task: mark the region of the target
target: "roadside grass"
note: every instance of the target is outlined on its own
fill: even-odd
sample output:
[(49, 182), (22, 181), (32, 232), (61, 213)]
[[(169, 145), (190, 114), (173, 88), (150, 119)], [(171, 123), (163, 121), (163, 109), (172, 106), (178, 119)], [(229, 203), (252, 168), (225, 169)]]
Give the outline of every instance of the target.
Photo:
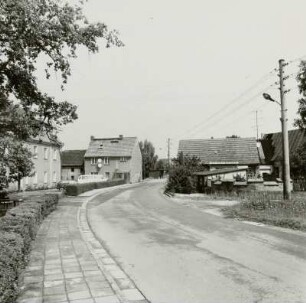
[(222, 211), (226, 218), (236, 218), (250, 221), (254, 221), (298, 230), (306, 231), (306, 193), (293, 193), (291, 201), (283, 201), (281, 193), (257, 192), (249, 193), (239, 196), (240, 203), (232, 206), (224, 207)]

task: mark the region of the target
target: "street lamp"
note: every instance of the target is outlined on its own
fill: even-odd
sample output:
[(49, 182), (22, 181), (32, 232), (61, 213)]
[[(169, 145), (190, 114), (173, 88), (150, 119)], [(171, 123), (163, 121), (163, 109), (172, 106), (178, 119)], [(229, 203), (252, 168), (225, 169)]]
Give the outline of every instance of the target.
[[(265, 93), (263, 95), (264, 99), (279, 104), (281, 108), (281, 118), (280, 118), (282, 126), (282, 137), (283, 157), (283, 199), (286, 200), (290, 200), (291, 196), (290, 183), (290, 173), (289, 150), (289, 144), (287, 124), (287, 109), (285, 109), (285, 101), (283, 87), (282, 82), (281, 80), (281, 87), (280, 92), (281, 102), (279, 102), (272, 98), (269, 94)], [(282, 60), (280, 60), (280, 71), (281, 77), (282, 75)]]

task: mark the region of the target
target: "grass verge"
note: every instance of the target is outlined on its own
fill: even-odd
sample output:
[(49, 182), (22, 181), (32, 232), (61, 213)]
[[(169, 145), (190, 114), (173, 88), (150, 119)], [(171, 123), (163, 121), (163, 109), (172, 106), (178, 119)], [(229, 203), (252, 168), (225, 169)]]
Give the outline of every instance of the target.
[(237, 218), (250, 221), (254, 221), (287, 228), (298, 230), (306, 231), (306, 197), (299, 194), (293, 196), (291, 201), (283, 201), (280, 195), (276, 200), (275, 195), (271, 196), (266, 193), (258, 194), (245, 196), (241, 199), (241, 203), (223, 208), (222, 210), (225, 216), (229, 218)]

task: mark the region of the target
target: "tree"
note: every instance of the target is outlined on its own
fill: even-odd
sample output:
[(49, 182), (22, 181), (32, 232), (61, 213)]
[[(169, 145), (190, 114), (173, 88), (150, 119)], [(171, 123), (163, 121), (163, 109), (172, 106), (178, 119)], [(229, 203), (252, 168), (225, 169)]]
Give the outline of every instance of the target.
[(291, 173), (293, 177), (300, 178), (300, 177), (305, 178), (306, 176), (306, 142), (304, 142), (291, 157), (290, 159)]
[(306, 61), (301, 61), (299, 68), (300, 68), (298, 73), (297, 78), (299, 93), (300, 93), (302, 97), (298, 100), (298, 106), (299, 104), (298, 112), (299, 118), (295, 119), (294, 125), (300, 128), (306, 128)]
[[(22, 178), (32, 175), (34, 165), (31, 160), (32, 154), (27, 147), (25, 147), (22, 143), (15, 140), (11, 138), (6, 137), (0, 139), (0, 157), (3, 159), (0, 163), (0, 190), (8, 186), (8, 182), (18, 181), (18, 190), (20, 190), (20, 182)], [(8, 171), (8, 176), (4, 177)]]
[(169, 176), (167, 184), (165, 190), (166, 193), (170, 192), (173, 193), (180, 193), (189, 194), (195, 191), (196, 187), (195, 181), (193, 177), (192, 177), (194, 172), (201, 171), (205, 170), (205, 166), (201, 164), (201, 161), (199, 157), (194, 156), (184, 155), (181, 151), (177, 158), (172, 159), (173, 166), (171, 168), (169, 172)]
[(89, 51), (94, 53), (98, 51), (97, 38), (104, 38), (106, 48), (112, 45), (120, 46), (124, 45), (118, 38), (117, 31), (109, 31), (106, 25), (102, 23), (89, 24), (82, 12), (82, 1), (77, 5), (71, 5), (62, 0), (1, 0), (0, 9), (0, 131), (1, 137), (11, 134), (22, 140), (43, 133), (54, 136), (60, 127), (77, 119), (76, 106), (64, 101), (58, 102), (52, 97), (41, 91), (38, 87), (35, 75), (37, 59), (46, 58), (45, 74), (48, 79), (52, 69), (61, 73), (62, 81), (62, 90), (71, 74), (69, 60), (76, 57), (76, 50), (78, 46), (85, 46)]
[(143, 178), (147, 178), (149, 177), (149, 173), (151, 169), (154, 169), (155, 165), (159, 156), (155, 155), (155, 149), (153, 145), (150, 141), (146, 140), (144, 142), (140, 141), (139, 143), (140, 151), (141, 149), (143, 168)]

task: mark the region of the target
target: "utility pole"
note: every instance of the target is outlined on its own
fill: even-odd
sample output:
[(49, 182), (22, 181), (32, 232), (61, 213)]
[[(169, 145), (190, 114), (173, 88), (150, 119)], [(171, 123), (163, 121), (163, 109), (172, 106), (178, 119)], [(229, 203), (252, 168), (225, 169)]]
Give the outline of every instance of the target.
[(283, 153), (283, 196), (284, 200), (290, 200), (291, 196), (290, 183), (290, 172), (289, 151), (289, 142), (288, 135), (287, 120), (288, 122), (287, 116), (287, 112), (285, 95), (287, 91), (284, 90), (284, 66), (286, 65), (283, 59), (279, 59), (279, 70), (280, 88), (280, 92), (281, 114), (282, 133)]
[(256, 109), (255, 113), (256, 117), (256, 126), (257, 140), (257, 142), (259, 138), (258, 123), (258, 112)]
[(168, 151), (168, 169), (170, 169), (170, 139), (169, 137), (167, 141)]

